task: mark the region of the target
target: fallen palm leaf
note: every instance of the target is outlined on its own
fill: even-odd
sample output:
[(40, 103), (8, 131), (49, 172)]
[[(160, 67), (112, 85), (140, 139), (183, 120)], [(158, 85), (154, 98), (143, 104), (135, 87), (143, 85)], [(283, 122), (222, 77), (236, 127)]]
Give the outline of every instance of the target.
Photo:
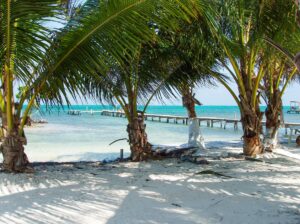
[(232, 177), (227, 175), (221, 174), (223, 173), (216, 172), (212, 170), (203, 170), (205, 171), (201, 171), (194, 174), (197, 175), (203, 175), (208, 174), (218, 176), (229, 178), (234, 178)]
[(127, 140), (128, 142), (128, 139), (126, 138), (120, 138), (122, 139), (118, 139), (110, 143), (109, 146), (119, 141)]
[(256, 162), (265, 162), (262, 160), (250, 157), (245, 157), (245, 160)]

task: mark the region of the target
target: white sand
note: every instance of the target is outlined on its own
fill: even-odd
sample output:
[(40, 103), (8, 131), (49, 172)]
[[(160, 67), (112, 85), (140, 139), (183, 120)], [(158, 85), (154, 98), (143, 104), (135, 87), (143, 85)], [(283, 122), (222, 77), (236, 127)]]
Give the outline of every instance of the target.
[[(262, 223), (300, 223), (300, 161), (272, 154), (265, 162), (241, 161), (231, 159), (221, 160), (212, 160), (209, 165), (197, 165), (189, 163), (179, 163), (174, 159), (144, 163), (129, 163), (100, 165), (94, 164), (79, 164), (73, 165), (37, 166), (35, 174), (12, 174), (0, 173), (0, 223), (81, 223), (110, 223), (130, 224), (139, 223), (156, 224), (169, 223), (181, 224), (188, 223), (226, 223), (230, 224), (251, 223), (257, 224)], [(213, 170), (233, 177), (227, 178), (208, 174), (202, 175), (194, 174), (204, 170)]]

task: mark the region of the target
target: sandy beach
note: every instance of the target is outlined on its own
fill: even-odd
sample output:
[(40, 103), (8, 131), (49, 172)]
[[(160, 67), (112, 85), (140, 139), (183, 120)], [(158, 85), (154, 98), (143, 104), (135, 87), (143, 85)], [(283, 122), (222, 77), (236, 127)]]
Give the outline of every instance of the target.
[[(87, 163), (35, 164), (36, 174), (14, 174), (0, 173), (0, 223), (14, 224), (19, 223), (119, 223), (179, 223), (226, 223), (230, 224), (239, 223), (300, 223), (300, 162), (296, 159), (276, 154), (268, 154), (256, 161), (249, 161), (232, 157), (211, 151), (207, 155), (209, 165), (199, 165), (174, 159), (137, 163), (128, 162), (103, 164), (95, 162)], [(238, 147), (230, 149), (225, 151), (239, 151)], [(297, 155), (300, 150), (294, 150), (292, 155)], [(222, 155), (217, 159), (216, 154)]]

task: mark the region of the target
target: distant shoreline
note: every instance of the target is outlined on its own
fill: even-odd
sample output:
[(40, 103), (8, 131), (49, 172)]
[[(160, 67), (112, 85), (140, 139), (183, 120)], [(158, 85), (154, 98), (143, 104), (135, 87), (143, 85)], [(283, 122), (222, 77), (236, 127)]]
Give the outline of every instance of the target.
[[(120, 107), (119, 105), (113, 106), (114, 105), (103, 104), (105, 105), (97, 104), (75, 104), (68, 106), (69, 105), (57, 106), (53, 106), (49, 107), (49, 109), (54, 108), (65, 108), (82, 107), (112, 107), (110, 108)], [(236, 105), (202, 105), (200, 106), (198, 105), (194, 106), (198, 108), (209, 107), (231, 107), (238, 108), (238, 106)], [(184, 107), (181, 105), (149, 105), (149, 107)], [(289, 105), (283, 105), (283, 108), (288, 108), (291, 106)], [(266, 105), (261, 105), (260, 108), (266, 108)], [(144, 105), (138, 105), (138, 107), (144, 107)], [(46, 105), (41, 105), (42, 108), (46, 107)], [(28, 105), (24, 104), (24, 108), (25, 107)]]

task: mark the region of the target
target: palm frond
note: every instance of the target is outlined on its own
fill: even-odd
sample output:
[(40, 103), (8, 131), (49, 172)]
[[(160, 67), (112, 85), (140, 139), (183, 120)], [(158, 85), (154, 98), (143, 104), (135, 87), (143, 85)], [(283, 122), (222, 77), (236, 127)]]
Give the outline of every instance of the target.
[[(155, 27), (169, 27), (176, 28), (176, 22), (180, 19), (188, 20), (193, 14), (195, 10), (189, 1), (181, 1), (175, 0), (171, 1), (153, 0), (126, 0), (102, 1), (90, 0), (84, 4), (73, 18), (69, 20), (66, 26), (59, 31), (55, 36), (53, 42), (46, 53), (47, 57), (37, 67), (36, 77), (32, 88), (37, 89), (45, 83), (55, 83), (62, 79), (66, 82), (73, 83), (77, 82), (76, 92), (83, 89), (80, 85), (80, 80), (84, 80), (84, 76), (89, 76), (95, 74), (107, 74), (109, 70), (115, 63), (122, 66), (132, 59), (137, 47), (140, 43), (144, 43), (155, 40), (157, 37)], [(198, 8), (204, 7), (198, 1), (194, 1)]]

